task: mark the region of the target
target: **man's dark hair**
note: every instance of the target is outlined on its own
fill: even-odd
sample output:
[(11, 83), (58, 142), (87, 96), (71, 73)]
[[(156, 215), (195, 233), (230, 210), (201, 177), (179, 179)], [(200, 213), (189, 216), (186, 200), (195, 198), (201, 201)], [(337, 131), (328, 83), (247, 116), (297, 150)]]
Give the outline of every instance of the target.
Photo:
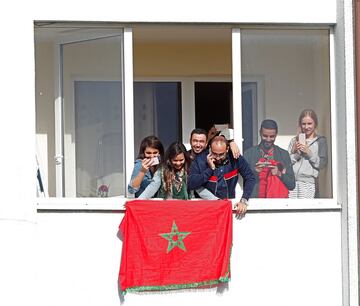
[(206, 141), (208, 138), (208, 134), (206, 130), (201, 128), (196, 128), (194, 129), (193, 129), (190, 135), (190, 141), (192, 138), (193, 134), (200, 134), (200, 135), (202, 134), (206, 136)]
[(261, 124), (260, 131), (264, 128), (265, 129), (272, 129), (276, 130), (276, 133), (278, 133), (278, 126), (276, 122), (277, 121), (275, 121), (271, 119), (266, 119), (264, 120), (263, 120)]

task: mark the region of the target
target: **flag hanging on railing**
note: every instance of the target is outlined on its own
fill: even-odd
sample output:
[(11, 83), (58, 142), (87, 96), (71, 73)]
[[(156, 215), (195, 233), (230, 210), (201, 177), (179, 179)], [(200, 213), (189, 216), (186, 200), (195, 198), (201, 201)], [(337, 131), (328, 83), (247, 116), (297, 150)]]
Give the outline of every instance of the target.
[(123, 241), (119, 280), (122, 294), (131, 291), (169, 290), (174, 289), (203, 287), (215, 285), (222, 282), (227, 282), (230, 278), (230, 257), (232, 242), (232, 206), (230, 201), (226, 200), (213, 201), (151, 200), (134, 200), (126, 203), (126, 213), (120, 225)]

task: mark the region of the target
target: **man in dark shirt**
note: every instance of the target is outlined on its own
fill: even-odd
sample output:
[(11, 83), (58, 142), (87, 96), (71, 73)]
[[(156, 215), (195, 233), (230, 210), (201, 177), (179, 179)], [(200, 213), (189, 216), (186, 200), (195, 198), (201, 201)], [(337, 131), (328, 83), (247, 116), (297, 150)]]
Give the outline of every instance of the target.
[(278, 125), (274, 120), (266, 119), (261, 124), (260, 131), (261, 141), (259, 144), (248, 149), (244, 153), (244, 157), (250, 166), (255, 175), (256, 180), (256, 184), (251, 196), (253, 197), (266, 198), (287, 198), (290, 190), (294, 189), (295, 185), (295, 178), (288, 151), (285, 150), (279, 147), (274, 144), (278, 131)]
[(188, 186), (190, 190), (194, 190), (200, 187), (204, 187), (217, 197), (221, 199), (235, 198), (235, 191), (239, 173), (243, 178), (244, 188), (242, 198), (235, 206), (238, 215), (242, 216), (246, 213), (248, 200), (252, 192), (255, 182), (255, 177), (248, 164), (245, 159), (241, 156), (236, 160), (229, 151), (229, 145), (224, 136), (216, 136), (211, 140), (210, 147), (210, 151), (206, 150), (199, 154), (196, 159), (192, 162), (188, 182)]
[(190, 143), (191, 149), (188, 151), (190, 155), (191, 160), (194, 160), (198, 154), (205, 150), (208, 142), (208, 136), (206, 130), (200, 128), (196, 128), (191, 132), (190, 139)]
[(237, 158), (240, 156), (240, 152), (239, 148), (232, 138), (233, 130), (231, 129), (217, 130), (214, 125), (208, 132), (201, 128), (196, 128), (192, 130), (190, 137), (190, 144), (191, 148), (188, 152), (190, 156), (191, 160), (195, 160), (196, 156), (202, 152), (207, 148), (208, 142), (210, 140), (215, 136), (220, 135), (225, 137), (229, 143), (230, 150), (235, 158)]

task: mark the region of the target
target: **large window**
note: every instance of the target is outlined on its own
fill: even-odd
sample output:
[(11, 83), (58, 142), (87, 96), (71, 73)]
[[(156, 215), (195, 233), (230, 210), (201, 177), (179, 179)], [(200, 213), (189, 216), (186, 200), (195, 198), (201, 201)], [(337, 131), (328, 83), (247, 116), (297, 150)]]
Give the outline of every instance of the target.
[(89, 27), (71, 27), (39, 24), (35, 29), (37, 129), (38, 155), (43, 182), (50, 196), (84, 197), (115, 196), (124, 195), (125, 188), (124, 155), (123, 85), (122, 50), (123, 37), (121, 29)]
[[(273, 119), (278, 123), (279, 129), (276, 144), (288, 151), (290, 140), (300, 132), (298, 121), (300, 113), (305, 109), (313, 109), (318, 116), (317, 136), (326, 136), (328, 147), (328, 164), (319, 172), (320, 176), (316, 180), (319, 190), (318, 197), (332, 198), (331, 161), (331, 136), (330, 83), (329, 30), (297, 30), (271, 29), (251, 30), (241, 30), (241, 65), (243, 79), (252, 78), (262, 80), (262, 89), (260, 85), (258, 90), (263, 92), (263, 100), (264, 109), (259, 113), (258, 128), (263, 119), (268, 118)], [(296, 178), (304, 168), (303, 164), (300, 169), (294, 167)], [(245, 134), (244, 146), (247, 140)], [(257, 139), (253, 144), (259, 143)]]
[(298, 118), (303, 109), (314, 109), (318, 118), (317, 135), (326, 137), (328, 162), (316, 178), (317, 198), (332, 198), (336, 193), (333, 182), (333, 170), (331, 144), (332, 143), (331, 114), (334, 110), (330, 87), (330, 29), (256, 28), (247, 28), (232, 29), (232, 25), (225, 26), (207, 25), (137, 25), (123, 30), (122, 26), (114, 24), (78, 23), (55, 23), (35, 23), (36, 107), (37, 156), (45, 195), (52, 197), (126, 197), (128, 180), (142, 139), (151, 134), (157, 135), (166, 147), (175, 140), (182, 140), (187, 146), (191, 130), (196, 127), (208, 129), (214, 124), (227, 124), (235, 128), (234, 135), (243, 152), (260, 142), (259, 129), (262, 119), (273, 119), (278, 123), (279, 129), (275, 144), (288, 151), (290, 140), (299, 133)]

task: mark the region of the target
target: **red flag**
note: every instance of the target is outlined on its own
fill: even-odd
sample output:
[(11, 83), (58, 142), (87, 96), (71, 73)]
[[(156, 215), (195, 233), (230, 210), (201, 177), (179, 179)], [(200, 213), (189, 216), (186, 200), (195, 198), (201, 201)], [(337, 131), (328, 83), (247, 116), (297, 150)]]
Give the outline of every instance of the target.
[(227, 282), (230, 278), (230, 256), (232, 241), (232, 206), (230, 201), (226, 200), (213, 201), (149, 200), (135, 200), (126, 203), (126, 212), (120, 226), (123, 236), (122, 256), (119, 277), (120, 287), (123, 294), (130, 291), (162, 290), (199, 287), (214, 285), (220, 282)]

